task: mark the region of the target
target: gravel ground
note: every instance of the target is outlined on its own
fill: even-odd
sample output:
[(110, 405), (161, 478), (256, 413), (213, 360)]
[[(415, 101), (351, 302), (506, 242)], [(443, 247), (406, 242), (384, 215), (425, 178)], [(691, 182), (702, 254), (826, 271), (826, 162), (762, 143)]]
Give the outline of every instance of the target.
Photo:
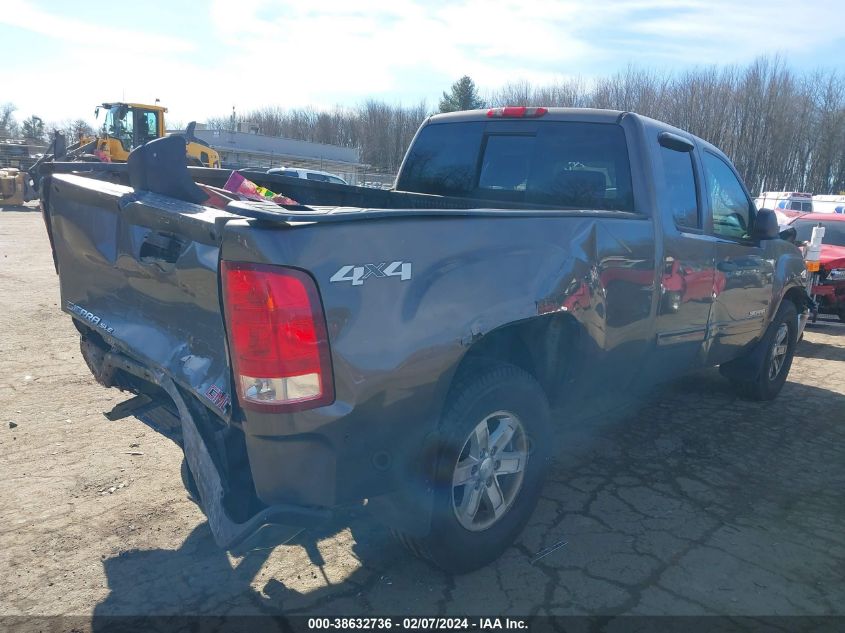
[[(354, 614), (380, 613), (455, 614), (699, 614), (800, 615), (845, 614), (845, 326), (827, 320), (807, 331), (786, 386), (777, 401), (760, 405), (737, 398), (716, 371), (698, 373), (666, 387), (625, 412), (565, 428), (564, 445), (536, 513), (518, 542), (495, 564), (466, 576), (449, 577), (410, 556), (379, 526), (363, 515), (349, 516), (320, 531), (305, 532), (288, 545), (235, 558), (215, 548), (202, 512), (187, 497), (180, 479), (181, 449), (134, 418), (109, 423), (102, 414), (127, 396), (95, 384), (79, 354), (77, 333), (58, 305), (58, 287), (41, 218), (36, 211), (0, 210), (0, 461), (0, 570), (0, 615), (183, 614)], [(539, 552), (562, 541), (567, 544), (532, 563)]]

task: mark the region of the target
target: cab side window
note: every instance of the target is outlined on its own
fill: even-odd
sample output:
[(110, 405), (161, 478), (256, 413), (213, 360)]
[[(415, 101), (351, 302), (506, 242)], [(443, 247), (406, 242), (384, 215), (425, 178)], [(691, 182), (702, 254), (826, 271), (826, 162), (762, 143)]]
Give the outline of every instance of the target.
[(680, 228), (688, 228), (697, 229), (701, 227), (696, 190), (696, 184), (693, 168), (691, 152), (681, 152), (665, 147), (660, 147), (660, 153), (663, 166), (665, 182), (665, 190), (667, 194), (667, 201), (673, 216), (676, 225)]
[(750, 203), (739, 181), (727, 163), (720, 158), (705, 151), (703, 160), (707, 190), (713, 217), (713, 232), (717, 235), (734, 239), (748, 238), (752, 220)]
[(142, 144), (156, 138), (158, 133), (157, 116), (155, 112), (143, 112), (141, 115), (141, 119), (138, 131), (138, 143)]

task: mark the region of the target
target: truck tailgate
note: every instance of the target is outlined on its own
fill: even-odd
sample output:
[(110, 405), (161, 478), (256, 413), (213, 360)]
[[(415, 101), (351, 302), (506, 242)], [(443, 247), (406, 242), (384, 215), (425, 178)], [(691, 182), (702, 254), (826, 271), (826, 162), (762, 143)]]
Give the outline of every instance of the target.
[(199, 395), (201, 401), (227, 420), (230, 415), (230, 377), (218, 283), (218, 229), (235, 215), (146, 192), (136, 192), (128, 187), (72, 175), (53, 176), (47, 220), (51, 226), (60, 282), (62, 309), (97, 330), (108, 343), (150, 367), (162, 370), (180, 385)]

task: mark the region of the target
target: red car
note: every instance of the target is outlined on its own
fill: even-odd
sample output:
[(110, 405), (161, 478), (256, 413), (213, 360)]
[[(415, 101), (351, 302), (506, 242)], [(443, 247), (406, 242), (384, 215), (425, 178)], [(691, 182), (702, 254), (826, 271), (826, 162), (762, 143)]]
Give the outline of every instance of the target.
[(812, 289), (817, 301), (820, 313), (836, 315), (845, 323), (845, 214), (809, 213), (796, 218), (789, 224), (797, 230), (797, 241), (810, 241), (813, 226), (820, 224), (825, 228), (825, 234), (822, 242), (819, 277)]

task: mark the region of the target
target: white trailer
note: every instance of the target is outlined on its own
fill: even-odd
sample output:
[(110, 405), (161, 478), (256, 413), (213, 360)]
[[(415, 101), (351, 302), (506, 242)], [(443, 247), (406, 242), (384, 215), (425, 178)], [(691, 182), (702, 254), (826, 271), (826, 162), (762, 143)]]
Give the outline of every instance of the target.
[(845, 213), (845, 195), (815, 195), (812, 197), (813, 207), (813, 211), (817, 213)]
[(810, 212), (814, 210), (813, 204), (814, 198), (811, 193), (801, 192), (763, 192), (755, 200), (755, 204), (758, 209), (764, 208), (783, 211)]

